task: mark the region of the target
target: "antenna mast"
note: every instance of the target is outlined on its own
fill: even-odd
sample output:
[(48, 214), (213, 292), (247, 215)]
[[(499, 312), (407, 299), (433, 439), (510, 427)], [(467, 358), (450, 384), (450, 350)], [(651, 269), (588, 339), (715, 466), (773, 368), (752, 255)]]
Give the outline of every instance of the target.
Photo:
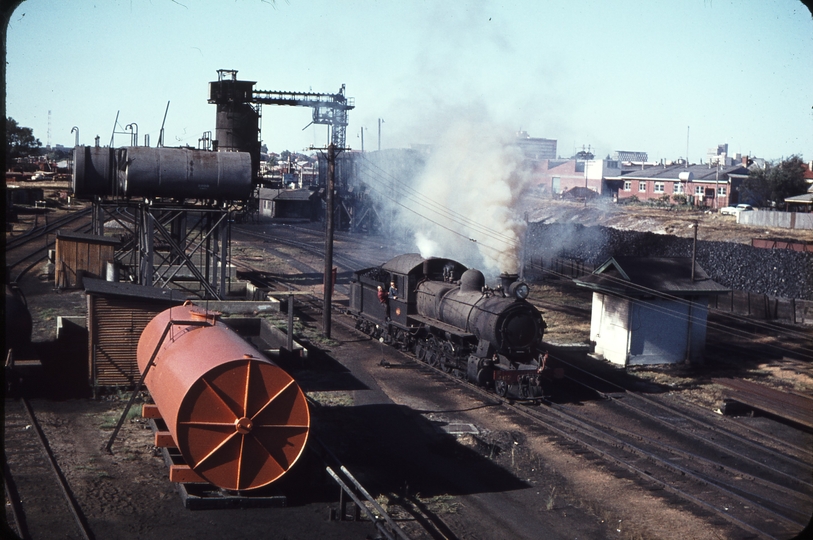
[(690, 126), (687, 126), (687, 141), (686, 160), (686, 168), (688, 168), (689, 164), (689, 156), (688, 158), (689, 152), (689, 136)]

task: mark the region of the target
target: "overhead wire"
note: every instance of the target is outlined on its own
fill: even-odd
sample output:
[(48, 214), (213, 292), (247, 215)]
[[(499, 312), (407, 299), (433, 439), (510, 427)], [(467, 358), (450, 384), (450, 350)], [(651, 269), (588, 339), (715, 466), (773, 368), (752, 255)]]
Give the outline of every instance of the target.
[[(362, 157), (362, 163), (371, 168), (377, 170), (380, 175), (386, 177), (396, 189), (402, 190), (413, 197), (417, 197), (423, 201), (418, 201), (421, 205), (430, 207), (435, 211), (439, 213), (445, 213), (455, 217), (472, 226), (478, 226), (477, 222), (460, 213), (437, 202), (432, 198), (427, 197), (421, 192), (412, 188), (411, 186), (397, 182), (397, 178), (389, 172), (383, 169), (365, 157)], [(370, 178), (378, 182), (378, 179), (371, 175)], [(383, 196), (389, 198), (386, 193), (382, 193)]]
[[(714, 308), (708, 307), (709, 311), (745, 324), (749, 324), (761, 327), (764, 329), (782, 333), (803, 339), (810, 338), (809, 334), (780, 326), (767, 322), (752, 319)], [(647, 294), (683, 304), (687, 306), (693, 302), (681, 297), (633, 283), (609, 274), (602, 274), (602, 278), (610, 282), (614, 282), (627, 288), (639, 291), (643, 294)], [(560, 273), (559, 277), (564, 277)], [(625, 297), (632, 298), (630, 295)]]
[[(729, 336), (741, 338), (752, 338), (752, 334), (745, 330), (741, 330), (730, 325), (715, 322), (696, 314), (681, 313), (657, 304), (647, 303), (635, 296), (614, 292), (613, 294), (631, 302), (631, 303), (645, 306), (650, 311), (672, 317), (679, 321), (688, 323), (690, 319), (694, 323), (700, 323)], [(798, 349), (790, 349), (786, 347), (768, 343), (762, 345), (787, 353), (796, 354), (802, 352), (813, 356), (813, 349), (802, 346)], [(810, 335), (799, 332), (789, 331), (781, 328), (777, 330), (774, 326), (774, 331), (784, 332), (794, 337), (805, 339), (809, 339)], [(661, 298), (670, 299), (678, 303), (689, 304), (690, 301), (664, 294), (660, 294)], [(759, 327), (761, 322), (750, 319), (743, 319), (742, 322)], [(543, 272), (565, 278), (571, 277), (556, 272), (543, 270)], [(648, 294), (657, 293), (651, 289), (639, 287)], [(709, 311), (725, 316), (727, 313), (706, 308)], [(629, 282), (619, 280), (622, 284), (629, 285)]]
[[(518, 242), (512, 238), (485, 226), (479, 222), (441, 204), (409, 186), (400, 183), (390, 174), (363, 157), (362, 162), (371, 169), (363, 172), (367, 175), (367, 179), (372, 181), (371, 188), (377, 193), (397, 205), (405, 208), (437, 225), (437, 221), (421, 214), (415, 210), (404, 205), (399, 199), (388, 194), (386, 189), (388, 186), (381, 184), (388, 180), (396, 192), (401, 194), (421, 207), (425, 208), (454, 223), (466, 226), (477, 232), (497, 241), (511, 244), (518, 248)], [(376, 171), (382, 176), (387, 176), (390, 178), (383, 180), (375, 176)], [(373, 184), (378, 184), (378, 190)]]
[[(394, 176), (363, 156), (361, 162), (367, 169), (362, 170), (372, 190), (382, 197), (431, 223), (467, 240), (477, 242), (475, 238), (456, 230), (425, 215), (405, 204), (398, 197), (389, 195), (386, 191), (387, 187), (423, 208), (432, 211), (451, 223), (467, 227), (494, 240), (506, 243), (512, 247), (519, 248), (521, 243), (513, 238), (506, 236), (443, 205), (407, 185), (396, 181)], [(706, 306), (705, 310), (741, 323), (749, 324), (755, 327), (802, 339), (810, 338), (809, 334), (790, 329)], [(694, 304), (688, 300), (608, 275), (603, 275), (605, 279), (614, 280), (630, 289), (686, 305)], [(714, 329), (735, 337), (750, 337), (750, 333), (722, 323), (717, 323), (696, 315), (691, 315), (693, 322), (704, 322)], [(689, 315), (670, 310), (664, 310), (649, 303), (649, 308), (683, 321), (689, 322)], [(542, 272), (560, 277), (569, 277), (544, 268)], [(502, 251), (479, 241), (478, 245), (496, 252)], [(636, 302), (641, 301), (633, 296), (620, 294), (622, 298)], [(799, 352), (774, 345), (765, 344), (774, 348), (793, 353)], [(802, 350), (813, 353), (813, 349), (803, 347)], [(389, 181), (390, 186), (382, 185)]]

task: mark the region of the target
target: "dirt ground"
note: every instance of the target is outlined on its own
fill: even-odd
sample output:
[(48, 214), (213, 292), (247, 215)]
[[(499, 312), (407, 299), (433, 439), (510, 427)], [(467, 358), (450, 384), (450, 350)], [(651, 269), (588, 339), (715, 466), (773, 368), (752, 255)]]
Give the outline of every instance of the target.
[[(36, 400), (34, 407), (73, 489), (78, 493), (97, 538), (245, 538), (271, 535), (276, 538), (362, 538), (372, 536), (370, 524), (329, 522), (326, 517), (330, 498), (289, 509), (190, 512), (182, 507), (172, 485), (168, 482), (166, 467), (153, 446), (152, 435), (145, 422), (135, 415), (126, 422), (111, 456), (101, 451), (122, 408), (124, 394), (113, 393), (96, 400), (81, 398)], [(566, 538), (568, 529), (581, 532), (580, 538), (666, 539), (671, 538), (721, 538), (726, 534), (685, 508), (636, 487), (633, 481), (620, 480), (613, 471), (564, 450), (542, 437), (524, 435), (524, 427), (483, 411), (463, 411), (471, 405), (453, 394), (442, 407), (409, 396), (409, 380), (392, 370), (375, 370), (374, 384), (399, 407), (391, 420), (396, 423), (403, 413), (417, 426), (435, 426), (467, 420), (478, 426), (479, 434), (457, 436), (455, 444), (473, 453), (465, 456), (501, 477), (506, 474), (525, 483), (523, 488), (511, 492), (538, 515), (534, 518), (550, 524), (546, 537)], [(563, 202), (552, 205), (542, 201), (529, 206), (529, 220), (571, 219), (586, 225), (596, 224), (692, 237), (687, 223), (699, 219), (699, 239), (748, 242), (755, 237), (789, 237), (788, 230), (757, 230), (735, 224), (733, 217), (614, 206), (587, 206)], [(58, 315), (85, 316), (87, 299), (81, 291), (55, 292), (47, 279), (47, 266), (35, 266), (21, 283), (34, 315), (34, 342), (54, 343)], [(498, 527), (471, 516), (493, 514), (493, 500), (481, 493), (453, 494), (438, 491), (422, 493), (417, 500), (453, 527), (453, 537), (471, 539), (503, 538)], [(558, 343), (585, 343), (589, 336), (589, 298), (536, 284), (533, 291), (550, 303), (569, 307), (564, 310), (541, 306), (549, 325), (547, 338)], [(332, 389), (309, 394), (324, 407), (323, 417), (363, 429), (366, 421), (378, 420), (362, 392)], [(694, 374), (660, 369), (638, 369), (636, 376), (672, 386), (686, 398), (708, 407), (720, 406), (721, 390), (709, 384), (696, 385)], [(813, 394), (813, 378), (808, 374), (788, 371), (773, 362), (749, 366), (762, 382)], [(232, 251), (254, 266), (283, 276), (294, 272), (286, 259), (254, 248), (251, 242), (237, 240)], [(380, 501), (390, 507), (396, 516), (408, 517), (409, 511), (400, 505), (396, 488)], [(319, 334), (314, 322), (300, 321), (304, 333)], [(440, 448), (454, 460), (462, 450), (442, 444)], [(793, 232), (793, 237), (813, 242), (813, 232)]]

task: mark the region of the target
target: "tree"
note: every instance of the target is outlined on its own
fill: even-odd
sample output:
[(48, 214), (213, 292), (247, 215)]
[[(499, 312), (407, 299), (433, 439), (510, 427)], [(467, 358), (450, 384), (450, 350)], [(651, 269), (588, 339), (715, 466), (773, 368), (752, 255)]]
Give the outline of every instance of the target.
[(6, 163), (10, 163), (14, 159), (20, 157), (24, 157), (36, 152), (42, 145), (40, 141), (33, 136), (32, 128), (22, 127), (11, 117), (7, 117), (6, 128)]
[(681, 193), (677, 193), (672, 195), (672, 199), (676, 204), (681, 205), (686, 205), (688, 201), (688, 198), (685, 194)]
[(783, 203), (785, 198), (805, 193), (807, 189), (807, 184), (804, 178), (804, 163), (799, 156), (794, 155), (787, 159), (778, 163), (766, 164), (765, 168), (753, 170), (738, 189), (741, 197), (741, 202), (749, 202), (757, 206), (774, 206)]

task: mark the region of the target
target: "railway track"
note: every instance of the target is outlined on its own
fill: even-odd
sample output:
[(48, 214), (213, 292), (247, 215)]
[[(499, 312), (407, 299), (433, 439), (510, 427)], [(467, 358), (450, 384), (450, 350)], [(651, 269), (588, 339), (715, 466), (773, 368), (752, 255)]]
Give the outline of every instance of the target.
[[(484, 399), (509, 409), (559, 439), (560, 443), (578, 453), (589, 452), (611, 465), (624, 470), (651, 491), (664, 491), (694, 506), (697, 510), (724, 521), (755, 537), (768, 539), (789, 537), (799, 532), (807, 523), (813, 503), (813, 484), (806, 480), (813, 475), (811, 464), (792, 455), (750, 440), (736, 433), (647, 397), (615, 387), (616, 396), (600, 391), (605, 412), (601, 415), (579, 413), (575, 407), (550, 403), (548, 407), (528, 407), (469, 384), (453, 374), (420, 362), (411, 355), (404, 355), (433, 375), (458, 384)], [(351, 325), (343, 320), (342, 325), (349, 329)], [(750, 455), (743, 455), (746, 446)]]
[[(54, 239), (49, 240), (48, 235), (67, 227), (72, 226), (72, 232), (90, 233), (91, 226), (87, 221), (93, 209), (88, 208), (71, 213), (49, 222), (42, 226), (34, 227), (25, 233), (6, 240), (6, 264), (10, 272), (17, 272), (12, 281), (16, 281), (46, 256), (48, 250), (56, 244)], [(28, 261), (32, 261), (26, 267), (22, 265)], [(37, 246), (38, 241), (45, 239), (43, 243)], [(79, 226), (74, 226), (79, 222)]]
[(49, 445), (48, 441), (38, 422), (31, 404), (24, 397), (17, 400), (5, 399), (4, 459), (3, 471), (7, 500), (11, 507), (15, 532), (20, 538), (33, 540), (55, 538), (94, 540), (94, 536)]
[[(241, 234), (268, 242), (272, 242), (291, 247), (316, 256), (320, 258), (324, 258), (324, 235), (307, 228), (294, 228), (296, 232), (306, 234), (314, 238), (312, 242), (307, 242), (300, 240), (293, 240), (286, 236), (279, 234), (273, 234), (273, 232), (259, 232), (244, 228), (235, 226), (233, 230)], [(346, 270), (355, 270), (366, 267), (370, 264), (366, 261), (338, 253), (334, 249), (333, 259), (335, 264), (339, 264)], [(348, 237), (337, 236), (337, 239), (342, 239), (346, 241), (351, 241), (358, 240)]]
[[(735, 514), (736, 503), (740, 504), (749, 518), (753, 518), (757, 510), (763, 512), (768, 530), (778, 524), (797, 531), (806, 525), (813, 505), (813, 465), (808, 451), (806, 461), (794, 453), (798, 449), (781, 442), (782, 451), (768, 443), (777, 441), (757, 441), (744, 437), (734, 425), (722, 416), (709, 417), (685, 411), (654, 398), (632, 392), (626, 392), (616, 385), (617, 393), (611, 394), (594, 389), (603, 400), (601, 410), (603, 418), (597, 419), (597, 411), (594, 407), (589, 414), (581, 414), (572, 409), (567, 409), (567, 415), (611, 434), (619, 440), (655, 455), (662, 456), (661, 460), (671, 464), (682, 464), (677, 470), (686, 477), (715, 488), (724, 499), (720, 506), (725, 507), (727, 516)], [(581, 370), (580, 375), (597, 380), (604, 384), (614, 384)], [(634, 431), (617, 427), (625, 424), (633, 425)], [(577, 367), (571, 364), (568, 369), (572, 372)], [(579, 383), (587, 385), (583, 378)]]
[[(443, 370), (419, 363), (436, 375), (460, 384), (484, 398), (506, 407), (560, 439), (561, 444), (589, 452), (615, 467), (619, 467), (649, 489), (664, 491), (690, 504), (699, 511), (736, 527), (748, 535), (760, 538), (784, 538), (794, 535), (807, 525), (813, 505), (813, 467), (802, 448), (789, 445), (781, 450), (762, 434), (763, 441), (738, 429), (715, 422), (691, 408), (681, 408), (635, 393), (603, 380), (590, 383), (588, 375), (571, 379), (571, 383), (596, 394), (601, 404), (590, 408), (590, 415), (579, 412), (579, 407), (551, 403), (545, 408), (528, 407), (508, 401), (465, 382)], [(349, 329), (350, 325), (337, 317), (333, 319)], [(595, 382), (600, 382), (604, 389), (597, 388)], [(313, 309), (320, 309), (319, 304), (313, 303)], [(365, 267), (364, 262), (354, 268)], [(419, 362), (410, 355), (410, 361)]]

